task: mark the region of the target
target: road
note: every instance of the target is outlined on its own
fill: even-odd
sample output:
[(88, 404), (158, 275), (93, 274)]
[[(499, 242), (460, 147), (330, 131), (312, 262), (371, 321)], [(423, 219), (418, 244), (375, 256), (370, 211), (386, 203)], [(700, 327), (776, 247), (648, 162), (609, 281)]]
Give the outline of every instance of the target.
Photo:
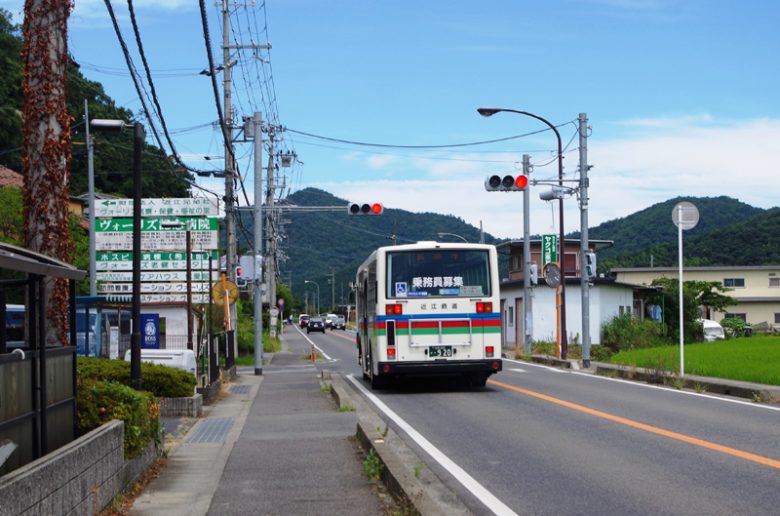
[[(415, 381), (375, 393), (375, 401), (392, 412), (384, 418), (404, 437), (475, 513), (558, 514), (729, 514), (777, 514), (780, 494), (780, 408), (729, 398), (711, 396), (506, 360), (503, 372), (493, 376), (485, 388), (474, 390), (456, 381)], [(312, 333), (309, 337), (329, 360), (320, 367), (355, 377), (363, 396), (373, 397), (357, 366), (353, 333), (330, 330), (326, 335)], [(305, 338), (296, 331), (287, 333), (288, 338)], [(432, 458), (444, 456), (444, 466)]]

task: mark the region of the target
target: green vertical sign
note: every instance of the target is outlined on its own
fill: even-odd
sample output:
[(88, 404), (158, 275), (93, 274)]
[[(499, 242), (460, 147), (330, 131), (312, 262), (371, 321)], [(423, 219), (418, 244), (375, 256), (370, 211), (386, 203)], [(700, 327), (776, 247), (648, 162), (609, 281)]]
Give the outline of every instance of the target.
[(552, 263), (557, 262), (557, 235), (553, 234), (548, 234), (546, 235), (542, 235), (542, 264)]

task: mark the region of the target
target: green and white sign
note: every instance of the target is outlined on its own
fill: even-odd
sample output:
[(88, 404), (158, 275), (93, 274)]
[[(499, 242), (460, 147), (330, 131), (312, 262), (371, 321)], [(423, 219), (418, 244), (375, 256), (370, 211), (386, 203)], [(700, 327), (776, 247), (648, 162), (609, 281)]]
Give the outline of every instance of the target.
[[(145, 218), (141, 220), (141, 246), (144, 251), (181, 250), (186, 249), (186, 231), (190, 230), (191, 248), (201, 250), (212, 250), (218, 248), (218, 220), (214, 217), (204, 218), (173, 217), (169, 218)], [(114, 218), (110, 219), (97, 219), (95, 223), (95, 231), (96, 249), (101, 251), (120, 250), (132, 250), (133, 224), (133, 218)]]
[[(146, 198), (141, 201), (141, 217), (160, 216), (168, 217), (175, 216), (202, 216), (215, 217), (219, 215), (216, 200), (208, 198)], [(95, 217), (133, 217), (133, 199), (103, 199), (95, 201)]]
[[(147, 271), (186, 270), (186, 252), (141, 252), (141, 271)], [(100, 252), (96, 254), (96, 271), (132, 271), (132, 251), (124, 252)], [(191, 253), (191, 267), (193, 271), (200, 271), (207, 270), (209, 266), (208, 253), (202, 252)], [(215, 269), (218, 265), (218, 251), (211, 251), (212, 265)]]
[(546, 235), (542, 235), (542, 264), (552, 263), (557, 262), (557, 235), (553, 234), (548, 234)]

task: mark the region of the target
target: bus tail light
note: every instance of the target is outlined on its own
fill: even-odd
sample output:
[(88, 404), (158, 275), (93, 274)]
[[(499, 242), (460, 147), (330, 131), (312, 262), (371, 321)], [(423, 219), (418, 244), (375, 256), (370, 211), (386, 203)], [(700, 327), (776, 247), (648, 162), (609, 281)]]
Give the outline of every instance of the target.
[(395, 360), (396, 358), (396, 349), (394, 348), (388, 347), (387, 352), (387, 356), (388, 360)]
[(477, 302), (476, 305), (476, 309), (477, 313), (489, 313), (493, 311), (492, 302)]
[(486, 354), (486, 357), (490, 358), (494, 356), (494, 346), (487, 346), (485, 350)]
[(387, 305), (386, 306), (386, 315), (402, 315), (403, 313), (402, 305), (400, 304), (389, 304)]

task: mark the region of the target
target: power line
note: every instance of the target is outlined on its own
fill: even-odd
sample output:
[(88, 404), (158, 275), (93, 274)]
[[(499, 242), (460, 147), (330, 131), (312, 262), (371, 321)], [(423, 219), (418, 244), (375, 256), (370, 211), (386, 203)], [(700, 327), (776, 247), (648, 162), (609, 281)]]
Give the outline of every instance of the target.
[[(284, 127), (284, 130), (301, 135), (328, 141), (358, 146), (385, 148), (408, 149), (436, 149), (453, 148), (482, 145), (509, 141), (542, 133), (552, 129), (546, 128), (518, 135), (494, 139), (473, 142), (431, 145), (409, 145), (395, 144), (373, 143), (342, 139), (315, 134)], [(559, 126), (567, 125), (572, 122), (567, 122)]]

